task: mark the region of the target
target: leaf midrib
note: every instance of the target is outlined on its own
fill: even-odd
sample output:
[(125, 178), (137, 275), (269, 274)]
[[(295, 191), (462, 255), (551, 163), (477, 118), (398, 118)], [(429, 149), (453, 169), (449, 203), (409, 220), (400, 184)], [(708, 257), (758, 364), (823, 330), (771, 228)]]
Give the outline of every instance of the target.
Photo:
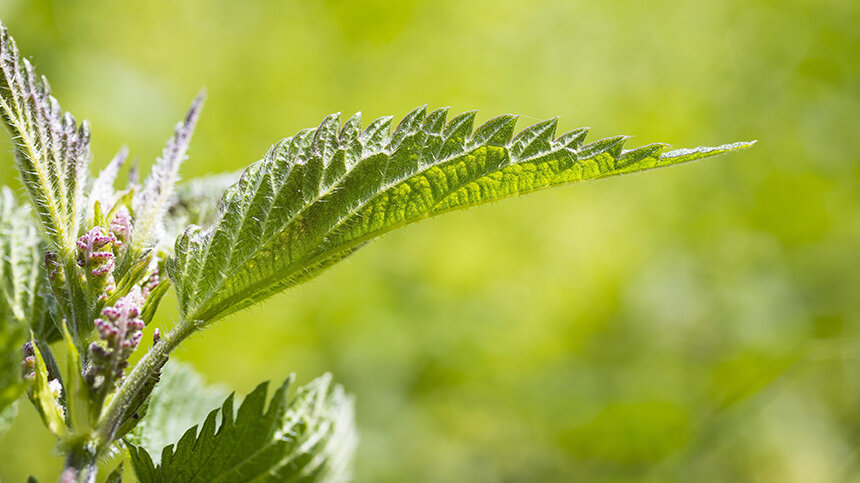
[[(26, 149), (28, 155), (29, 162), (34, 168), (34, 173), (43, 187), (48, 187), (52, 185), (46, 178), (46, 174), (42, 170), (43, 167), (37, 152), (30, 138), (27, 134), (27, 130), (22, 128), (20, 116), (14, 115), (6, 101), (0, 97), (0, 106), (4, 110), (19, 134), (19, 138), (23, 143)], [(53, 195), (52, 190), (43, 190), (42, 194), (48, 205), (49, 214), (56, 225), (62, 218), (58, 209), (57, 201)], [(66, 229), (62, 231), (62, 246), (55, 247), (68, 256), (68, 250), (66, 247), (72, 245), (74, 240), (68, 238), (70, 230)], [(59, 230), (60, 226), (56, 226), (55, 229)], [(23, 144), (19, 142), (18, 145)]]

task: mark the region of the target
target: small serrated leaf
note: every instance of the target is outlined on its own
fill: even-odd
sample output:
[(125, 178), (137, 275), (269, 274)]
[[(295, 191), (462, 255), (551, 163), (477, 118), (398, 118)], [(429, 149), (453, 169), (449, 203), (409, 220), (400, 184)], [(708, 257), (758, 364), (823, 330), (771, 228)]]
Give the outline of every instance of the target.
[(150, 397), (145, 417), (126, 437), (127, 441), (150, 452), (158, 457), (153, 463), (160, 463), (160, 449), (177, 440), (191, 427), (204, 421), (211, 408), (219, 406), (228, 392), (218, 386), (206, 385), (202, 377), (188, 364), (170, 360), (162, 370), (160, 380)]
[[(293, 379), (288, 379), (277, 389), (266, 407), (267, 383), (261, 384), (245, 398), (234, 417), (233, 395), (229, 396), (221, 407), (209, 413), (201, 427), (194, 426), (184, 433), (175, 445), (165, 445), (159, 462), (155, 461), (144, 447), (130, 442), (131, 461), (138, 479), (144, 483), (175, 481), (221, 482), (268, 480), (273, 481), (343, 481), (348, 479), (352, 455), (357, 439), (354, 426), (352, 401), (339, 386), (332, 387), (330, 375), (326, 375), (299, 389), (291, 402), (287, 405), (287, 390)], [(221, 425), (216, 429), (216, 418), (220, 413)]]

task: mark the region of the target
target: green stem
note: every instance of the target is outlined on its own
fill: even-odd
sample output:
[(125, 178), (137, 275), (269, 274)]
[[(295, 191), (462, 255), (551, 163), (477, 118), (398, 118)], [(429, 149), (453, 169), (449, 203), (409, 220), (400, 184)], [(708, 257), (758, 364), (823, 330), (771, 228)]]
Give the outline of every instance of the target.
[[(77, 264), (73, 256), (68, 255), (66, 259), (64, 267), (64, 273), (66, 281), (66, 286), (68, 294), (69, 312), (67, 318), (75, 340), (82, 344), (82, 334), (86, 332), (93, 322), (93, 318), (90, 309), (89, 298), (81, 286)], [(79, 345), (79, 350), (85, 355), (84, 347)]]
[(195, 324), (188, 323), (183, 320), (151, 348), (135, 366), (118, 390), (103, 413), (97, 426), (97, 434), (101, 447), (107, 447), (117, 435), (117, 430), (128, 412), (142, 396), (142, 391), (156, 381), (162, 368), (167, 361), (170, 353), (186, 338), (195, 331)]
[(72, 448), (67, 454), (65, 467), (60, 479), (60, 483), (95, 483), (98, 469), (97, 464), (97, 453), (93, 448), (85, 444), (80, 444)]

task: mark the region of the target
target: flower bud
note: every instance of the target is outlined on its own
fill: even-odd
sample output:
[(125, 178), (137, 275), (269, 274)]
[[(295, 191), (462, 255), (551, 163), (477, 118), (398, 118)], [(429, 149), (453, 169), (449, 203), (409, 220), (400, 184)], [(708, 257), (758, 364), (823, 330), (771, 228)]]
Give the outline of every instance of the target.
[(112, 234), (99, 227), (94, 227), (77, 240), (77, 264), (84, 269), (88, 283), (95, 293), (101, 293), (100, 300), (106, 299), (115, 289), (115, 283), (113, 275), (115, 264), (112, 246), (116, 240)]
[(23, 359), (21, 365), (21, 375), (24, 380), (31, 381), (35, 378), (35, 367), (36, 363), (35, 354), (32, 341), (27, 341), (22, 347)]
[(135, 287), (129, 294), (119, 299), (114, 306), (102, 308), (102, 318), (94, 320), (94, 325), (100, 335), (101, 342), (94, 342), (89, 346), (90, 364), (85, 375), (86, 380), (93, 388), (97, 388), (105, 381), (112, 381), (122, 378), (124, 369), (128, 366), (127, 360), (139, 344), (142, 338), (142, 331), (145, 324), (139, 317), (142, 307), (145, 302), (140, 287)]
[(124, 247), (129, 241), (133, 232), (133, 226), (131, 216), (127, 207), (121, 206), (117, 211), (113, 218), (111, 219), (109, 229), (115, 240), (114, 243), (114, 248)]

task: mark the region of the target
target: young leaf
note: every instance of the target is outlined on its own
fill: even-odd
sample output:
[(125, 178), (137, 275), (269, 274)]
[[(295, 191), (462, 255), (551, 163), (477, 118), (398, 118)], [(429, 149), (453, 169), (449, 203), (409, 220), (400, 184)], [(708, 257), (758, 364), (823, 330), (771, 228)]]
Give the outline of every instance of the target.
[(47, 240), (66, 259), (71, 259), (83, 214), (83, 193), (88, 175), (90, 131), (86, 121), (79, 127), (69, 112), (63, 112), (51, 93), (47, 80), (37, 76), (33, 67), (26, 59), (21, 59), (16, 46), (4, 25), (0, 22), (0, 114), (14, 141), (17, 166), (23, 183), (35, 208)]
[(68, 428), (65, 423), (64, 410), (60, 402), (62, 391), (58, 379), (51, 378), (56, 372), (56, 367), (49, 352), (43, 355), (38, 343), (31, 340), (30, 348), (34, 357), (34, 363), (32, 377), (33, 379), (28, 390), (28, 396), (40, 415), (45, 426), (55, 435), (61, 438), (68, 436)]
[(198, 375), (190, 365), (170, 360), (162, 370), (162, 375), (151, 396), (145, 416), (126, 438), (127, 441), (151, 453), (156, 464), (160, 463), (160, 450), (172, 442), (178, 440), (189, 427), (203, 422), (212, 407), (217, 407), (227, 395), (227, 391), (215, 386), (207, 386), (200, 375)]
[(216, 420), (219, 410), (212, 410), (198, 433), (196, 426), (188, 430), (176, 444), (164, 447), (160, 464), (156, 465), (144, 447), (129, 446), (131, 461), (138, 479), (144, 483), (177, 481), (200, 482), (266, 481), (342, 481), (348, 479), (350, 460), (357, 438), (353, 422), (352, 400), (338, 387), (331, 388), (331, 377), (326, 375), (301, 388), (288, 406), (286, 393), (292, 377), (279, 387), (265, 410), (267, 383), (262, 384), (246, 397), (234, 416), (233, 395), (229, 396), (220, 410), (222, 422), (216, 433)]
[(108, 164), (100, 173), (93, 183), (88, 198), (89, 214), (89, 225), (94, 225), (93, 220), (94, 217), (92, 211), (97, 201), (103, 209), (109, 209), (117, 200), (114, 184), (120, 170), (128, 158), (129, 150), (125, 145), (120, 150)]
[(362, 133), (360, 115), (354, 115), (341, 128), (337, 114), (326, 117), (317, 129), (307, 129), (276, 144), (262, 160), (250, 166), (222, 198), (218, 221), (209, 228), (190, 227), (175, 243), (176, 258), (167, 264), (184, 317), (197, 323), (208, 322), (241, 309), (312, 276), (386, 231), (441, 213), (554, 186), (676, 164), (749, 147), (751, 143), (665, 152), (662, 143), (624, 151), (625, 137), (614, 137), (583, 145), (587, 129), (579, 129), (555, 138), (555, 118), (530, 126), (514, 137), (515, 115), (500, 116), (472, 131), (474, 111), (459, 115), (446, 124), (446, 108), (427, 113), (424, 107), (411, 111), (391, 134), (391, 118), (376, 119)]
[(178, 179), (178, 171), (181, 164), (185, 159), (188, 146), (205, 99), (205, 91), (201, 91), (194, 99), (184, 120), (175, 126), (174, 133), (164, 148), (161, 156), (157, 161), (139, 193), (134, 196), (133, 207), (135, 214), (135, 231), (132, 242), (133, 252), (139, 253), (148, 248), (159, 243), (163, 232), (162, 219), (168, 208), (168, 203), (174, 191), (175, 184)]
[(44, 266), (44, 245), (31, 221), (28, 206), (18, 206), (14, 195), (9, 188), (3, 187), (0, 191), (0, 318), (3, 324), (17, 324), (23, 327), (30, 326), (38, 339), (52, 341), (59, 339), (59, 332), (50, 317), (47, 305), (49, 288)]

